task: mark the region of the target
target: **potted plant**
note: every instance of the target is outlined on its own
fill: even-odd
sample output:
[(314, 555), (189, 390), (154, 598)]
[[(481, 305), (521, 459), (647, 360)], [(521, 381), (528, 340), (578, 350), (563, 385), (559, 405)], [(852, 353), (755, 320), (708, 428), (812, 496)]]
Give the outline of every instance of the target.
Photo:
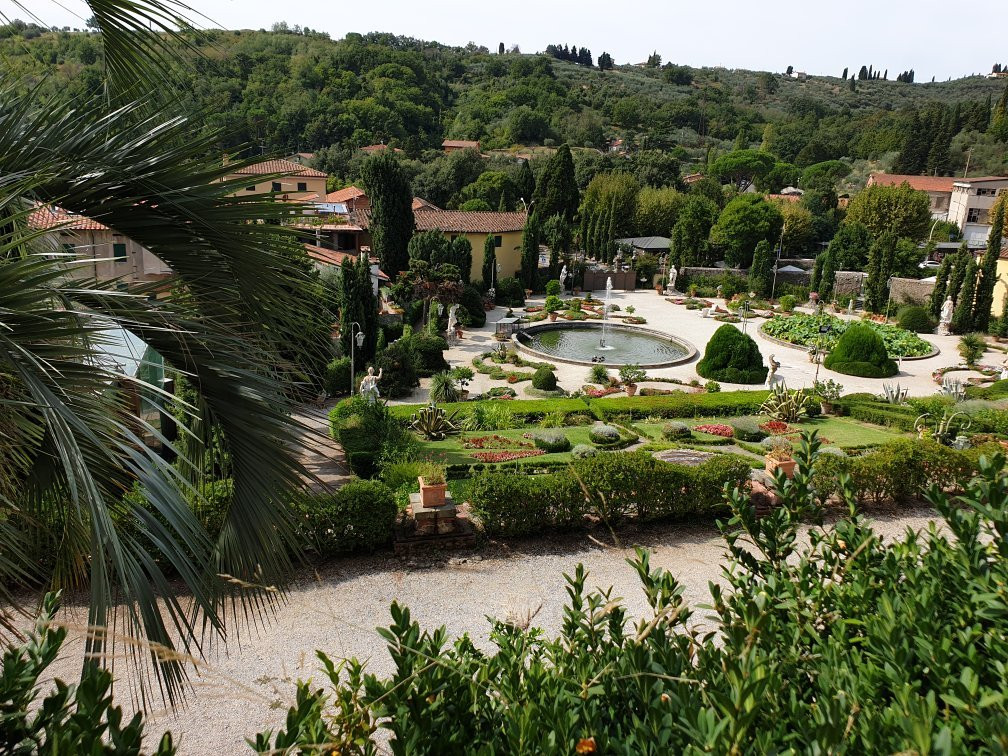
[(623, 365), (619, 370), (619, 375), (628, 396), (634, 396), (637, 390), (637, 383), (645, 379), (646, 375), (645, 371), (638, 365), (632, 364)]
[(450, 371), (450, 377), (459, 384), (461, 399), (463, 401), (467, 400), (469, 395), (468, 384), (474, 377), (474, 371), (470, 368), (466, 366), (457, 366)]
[(825, 415), (833, 414), (835, 410), (835, 403), (840, 397), (843, 387), (842, 385), (831, 379), (824, 382), (820, 381), (816, 381), (813, 387), (813, 393), (819, 398), (821, 411)]
[(558, 312), (563, 306), (560, 297), (553, 295), (549, 295), (545, 301), (544, 308), (551, 322), (556, 322)]
[(418, 476), (421, 504), (425, 507), (436, 507), (445, 505), (446, 478), (444, 466), (429, 464), (424, 466), (422, 475)]
[(792, 456), (791, 447), (782, 445), (774, 446), (765, 456), (765, 470), (767, 474), (774, 475), (778, 469), (788, 478), (793, 478), (796, 462)]
[(660, 295), (664, 292), (667, 285), (668, 280), (667, 276), (662, 276), (656, 284), (655, 287), (656, 292)]

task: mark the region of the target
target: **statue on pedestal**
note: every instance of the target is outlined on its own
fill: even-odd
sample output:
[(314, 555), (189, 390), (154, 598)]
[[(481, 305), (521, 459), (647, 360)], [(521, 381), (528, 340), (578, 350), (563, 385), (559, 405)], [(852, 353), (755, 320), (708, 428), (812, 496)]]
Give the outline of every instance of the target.
[(768, 359), (768, 371), (766, 381), (766, 387), (771, 389), (776, 379), (776, 373), (780, 366), (779, 362), (775, 360), (775, 355), (771, 354)]
[(950, 324), (953, 316), (954, 308), (954, 304), (951, 296), (947, 296), (942, 306), (940, 313), (940, 321), (938, 331), (940, 335), (949, 335), (950, 331)]
[(374, 368), (369, 366), (367, 374), (362, 381), (360, 387), (360, 395), (368, 400), (368, 404), (374, 404), (380, 396), (377, 386), (378, 381), (381, 379), (383, 370), (380, 369), (377, 375), (375, 375)]
[(673, 292), (677, 291), (676, 290), (675, 286), (677, 279), (677, 270), (675, 266), (671, 266), (669, 271), (667, 289)]
[(558, 279), (561, 286), (561, 293), (566, 293), (566, 288), (565, 283), (568, 276), (567, 266), (563, 265)]
[(455, 304), (450, 307), (448, 318), (447, 337), (449, 342), (454, 343), (457, 339), (458, 322), (456, 313), (460, 305)]

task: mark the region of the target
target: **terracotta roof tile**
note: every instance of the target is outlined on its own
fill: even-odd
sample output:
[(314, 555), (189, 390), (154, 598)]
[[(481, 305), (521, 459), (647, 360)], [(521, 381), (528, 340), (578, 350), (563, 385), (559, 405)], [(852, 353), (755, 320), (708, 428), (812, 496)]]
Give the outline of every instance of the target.
[(328, 174), (286, 159), (272, 159), (237, 169), (235, 173), (242, 175), (267, 175), (271, 174), (282, 175), (292, 175), (316, 178), (326, 178)]
[(456, 140), (445, 139), (442, 143), (442, 147), (449, 148), (447, 147), (463, 149), (473, 149), (480, 150), (480, 141)]
[(361, 189), (355, 186), (348, 187), (331, 192), (326, 195), (326, 202), (335, 203), (343, 203), (353, 199), (366, 196), (365, 192)]
[(38, 230), (58, 229), (63, 230), (109, 230), (106, 225), (85, 216), (76, 214), (55, 206), (43, 205), (38, 205), (35, 210), (30, 212), (28, 218), (29, 227)]
[(469, 233), (496, 234), (523, 230), (527, 217), (525, 212), (463, 211), (429, 210), (421, 210), (414, 213), (416, 228), (421, 231), (436, 230), (452, 233)]
[[(345, 259), (349, 259), (352, 263), (356, 263), (358, 259), (358, 255), (354, 253), (334, 250), (306, 243), (305, 242), (304, 247), (309, 257), (324, 264), (340, 266)], [(378, 274), (379, 279), (388, 280), (392, 280), (379, 269)], [(369, 263), (373, 264), (377, 262), (377, 259), (369, 257)]]
[(953, 184), (958, 180), (954, 177), (943, 177), (877, 173), (873, 173), (869, 178), (868, 185), (898, 186), (905, 182), (913, 189), (928, 192), (946, 192), (951, 193), (953, 189)]
[(432, 203), (420, 197), (414, 197), (412, 203), (412, 208), (414, 211), (425, 210), (442, 210)]

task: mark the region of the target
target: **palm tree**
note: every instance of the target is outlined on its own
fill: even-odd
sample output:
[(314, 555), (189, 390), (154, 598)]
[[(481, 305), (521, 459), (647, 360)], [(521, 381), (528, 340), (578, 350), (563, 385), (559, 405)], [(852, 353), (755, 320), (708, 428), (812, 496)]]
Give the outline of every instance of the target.
[[(261, 619), (282, 595), (280, 586), (296, 551), (289, 508), (304, 475), (295, 452), (304, 431), (291, 418), (292, 402), (280, 348), (299, 341), (300, 324), (312, 315), (294, 295), (301, 272), (288, 253), (295, 239), (279, 225), (290, 209), (264, 197), (230, 197), (239, 187), (222, 180), (243, 162), (224, 166), (213, 136), (196, 137), (193, 117), (131, 93), (167, 91), (166, 78), (191, 25), (173, 0), (92, 0), (90, 4), (105, 47), (107, 97), (78, 102), (40, 101), (36, 94), (0, 73), (0, 599), (13, 602), (12, 585), (38, 585), (89, 590), (88, 659), (104, 659), (115, 638), (131, 652), (140, 684), (133, 689), (145, 704), (155, 683), (173, 705), (185, 693), (186, 655), (197, 655), (245, 621)], [(93, 218), (146, 247), (171, 267), (174, 276), (168, 293), (141, 288), (124, 292), (90, 279), (27, 221), (40, 202)], [(126, 329), (156, 350), (194, 388), (194, 401), (179, 403), (187, 419), (174, 466), (144, 444), (142, 436), (159, 433), (129, 408), (128, 396), (137, 390), (156, 394), (162, 389), (126, 376), (100, 356), (112, 328)], [(227, 454), (235, 491), (219, 530), (205, 527), (192, 511), (202, 494), (191, 473), (200, 469), (212, 435)], [(0, 632), (13, 632), (17, 617), (0, 611)], [(122, 642), (127, 635), (147, 643)]]

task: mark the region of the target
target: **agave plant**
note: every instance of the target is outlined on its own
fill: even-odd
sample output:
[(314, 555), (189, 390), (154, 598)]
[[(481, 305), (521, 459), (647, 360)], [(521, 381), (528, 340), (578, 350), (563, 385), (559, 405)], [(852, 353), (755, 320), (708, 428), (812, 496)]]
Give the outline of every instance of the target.
[(946, 376), (943, 380), (939, 393), (942, 395), (951, 397), (957, 401), (963, 401), (966, 397), (966, 390), (965, 385), (962, 380)]
[[(301, 244), (280, 225), (297, 208), (263, 195), (232, 196), (242, 187), (224, 177), (252, 160), (223, 165), (218, 148), (220, 135), (203, 131), (204, 120), (175, 101), (167, 113), (149, 93), (171, 91), (168, 77), (191, 23), (183, 15), (187, 7), (172, 0), (89, 0), (104, 48), (107, 77), (104, 94), (79, 101), (40, 101), (31, 87), (0, 72), (0, 547), (0, 600), (12, 602), (11, 586), (84, 589), (90, 593), (86, 658), (103, 662), (117, 631), (158, 644), (165, 651), (154, 655), (141, 643), (123, 643), (139, 666), (137, 697), (145, 701), (153, 686), (148, 661), (169, 704), (178, 701), (185, 685), (185, 655), (199, 656), (208, 640), (225, 638), (235, 622), (263, 616), (278, 597), (297, 545), (286, 503), (301, 489), (304, 472), (296, 451), (305, 444), (304, 428), (292, 419), (287, 351), (312, 315), (310, 303), (297, 297), (305, 276), (291, 257)], [(40, 206), (54, 206), (98, 221), (151, 251), (171, 268), (175, 277), (159, 290), (141, 287), (125, 292), (94, 279), (53, 241), (55, 228), (41, 233), (28, 220)], [(140, 393), (167, 399), (162, 388), (130, 376), (104, 354), (110, 333), (124, 331), (146, 343), (187, 379), (194, 400), (177, 402), (183, 417), (182, 438), (168, 447), (179, 459), (173, 466), (142, 440), (161, 433), (134, 410), (130, 398)], [(235, 493), (219, 531), (208, 531), (194, 513), (202, 486), (193, 484), (213, 438), (227, 451)], [(14, 617), (0, 608), (0, 634), (13, 631)], [(142, 495), (123, 498), (133, 488)]]
[(458, 417), (458, 410), (448, 413), (443, 409), (432, 403), (414, 413), (409, 420), (409, 427), (430, 440), (443, 440), (447, 435), (459, 432)]
[(899, 383), (894, 384), (882, 383), (883, 393), (882, 399), (887, 403), (893, 405), (899, 405), (903, 403), (908, 395), (908, 388), (901, 388)]
[(760, 413), (768, 416), (773, 419), (788, 423), (795, 423), (807, 415), (808, 410), (812, 403), (812, 397), (804, 388), (793, 391), (788, 390), (785, 383), (781, 382), (774, 385), (770, 394), (761, 406)]

